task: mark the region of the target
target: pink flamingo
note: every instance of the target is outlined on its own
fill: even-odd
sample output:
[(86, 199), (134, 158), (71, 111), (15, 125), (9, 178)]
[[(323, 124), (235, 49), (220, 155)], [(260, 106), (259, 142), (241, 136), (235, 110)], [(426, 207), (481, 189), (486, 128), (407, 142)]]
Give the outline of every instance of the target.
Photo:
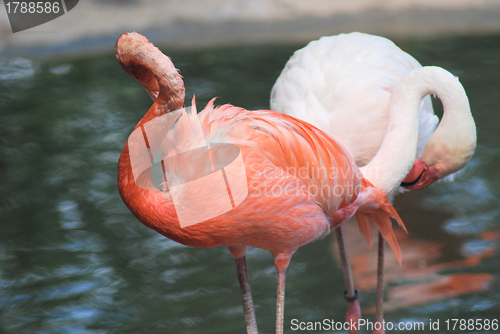
[[(400, 260), (401, 254), (389, 217), (394, 217), (404, 229), (403, 223), (383, 193), (363, 178), (356, 165), (349, 155), (339, 144), (317, 128), (285, 114), (264, 110), (250, 111), (229, 105), (213, 108), (213, 99), (198, 116), (204, 132), (200, 138), (187, 138), (193, 143), (198, 143), (204, 137), (207, 142), (229, 143), (238, 147), (242, 152), (249, 194), (243, 202), (229, 211), (206, 221), (182, 228), (174, 205), (171, 191), (155, 189), (150, 173), (143, 173), (139, 181), (150, 189), (137, 186), (132, 168), (129, 141), (125, 145), (118, 162), (118, 185), (120, 194), (127, 207), (146, 226), (177, 242), (194, 247), (211, 247), (227, 245), (236, 263), (248, 333), (258, 333), (245, 258), (246, 248), (250, 246), (267, 250), (272, 254), (278, 274), (276, 324), (276, 333), (283, 333), (285, 278), (285, 272), (293, 253), (301, 246), (323, 237), (346, 221), (354, 214), (367, 220), (373, 220)], [(154, 103), (135, 129), (143, 129), (149, 122), (182, 108), (185, 94), (183, 80), (168, 57), (163, 54), (143, 36), (135, 33), (120, 35), (116, 45), (117, 58), (124, 70), (138, 81), (155, 99)], [(410, 146), (406, 155), (406, 164), (410, 169), (414, 154)], [(217, 206), (220, 199), (209, 196), (206, 200), (211, 206)], [(197, 160), (191, 160), (190, 164), (176, 167), (196, 168)], [(272, 188), (286, 190), (286, 196), (281, 192), (266, 191)], [(310, 189), (325, 189), (318, 193)], [(409, 139), (416, 142), (416, 135)]]

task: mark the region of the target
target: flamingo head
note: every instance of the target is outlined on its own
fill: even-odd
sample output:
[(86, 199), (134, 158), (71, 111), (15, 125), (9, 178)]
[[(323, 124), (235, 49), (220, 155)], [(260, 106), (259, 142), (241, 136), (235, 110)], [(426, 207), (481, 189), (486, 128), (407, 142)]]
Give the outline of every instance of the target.
[(412, 168), (401, 184), (404, 188), (411, 190), (418, 190), (426, 187), (438, 180), (458, 171), (464, 167), (470, 160), (474, 152), (476, 145), (476, 134), (475, 129), (467, 136), (462, 133), (462, 137), (458, 140), (452, 143), (442, 141), (437, 144), (430, 139), (423, 151), (421, 159), (415, 160)]
[(181, 76), (175, 68), (169, 57), (165, 55), (149, 41), (146, 37), (134, 32), (135, 33), (127, 33), (120, 36), (115, 46), (117, 58), (124, 71), (130, 75), (142, 85), (153, 100), (156, 100), (159, 95), (162, 88), (168, 92), (166, 88), (171, 79), (174, 86), (175, 92), (179, 94), (178, 100), (184, 99), (184, 85)]
[(415, 161), (413, 166), (401, 185), (407, 189), (414, 190), (425, 188), (434, 182), (460, 170), (469, 162), (475, 150), (477, 141), (476, 129), (474, 120), (470, 112), (470, 108), (467, 97), (463, 88), (455, 77), (449, 84), (455, 85), (454, 92), (462, 92), (450, 96), (444, 95), (443, 106), (444, 110), (443, 117), (437, 128), (427, 142), (420, 158)]
[(425, 75), (427, 79), (425, 86), (429, 89), (423, 90), (425, 94), (431, 93), (437, 95), (443, 103), (443, 116), (436, 129), (429, 138), (424, 148), (420, 158), (415, 161), (413, 166), (401, 185), (406, 188), (412, 190), (421, 189), (446, 176), (456, 172), (463, 168), (470, 160), (475, 151), (477, 139), (475, 123), (471, 113), (468, 98), (458, 79), (448, 72), (436, 67), (425, 67), (414, 73)]
[(416, 190), (424, 188), (428, 186), (436, 181), (440, 178), (438, 174), (439, 169), (441, 169), (441, 164), (437, 163), (431, 165), (427, 165), (419, 159), (414, 161), (414, 165), (401, 184), (401, 186), (409, 190)]

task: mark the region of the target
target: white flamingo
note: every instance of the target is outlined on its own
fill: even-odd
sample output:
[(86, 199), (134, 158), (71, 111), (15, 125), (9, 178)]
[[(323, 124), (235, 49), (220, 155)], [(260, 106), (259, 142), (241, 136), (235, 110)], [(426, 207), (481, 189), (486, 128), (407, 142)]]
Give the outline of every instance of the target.
[[(465, 91), (456, 77), (439, 67), (423, 67), (411, 56), (400, 49), (391, 41), (382, 37), (359, 33), (349, 33), (320, 39), (295, 52), (288, 62), (274, 85), (271, 95), (271, 109), (291, 115), (317, 126), (345, 146), (370, 182), (390, 196), (394, 195), (400, 184), (411, 190), (423, 188), (463, 168), (471, 158), (476, 146), (476, 130)], [(347, 257), (342, 228), (336, 229), (346, 284), (346, 293), (349, 304), (348, 319), (360, 317), (359, 306), (354, 300), (355, 293)], [(379, 235), (379, 259), (376, 321), (382, 322), (383, 257), (385, 240)], [(405, 152), (409, 145), (417, 145), (417, 154), (413, 167), (403, 164), (387, 163)], [(439, 120), (434, 114), (429, 94), (435, 94), (441, 99), (444, 109), (443, 117), (437, 128)], [(409, 134), (416, 126), (403, 110), (418, 113), (418, 143), (411, 142)], [(370, 222), (358, 219), (360, 229), (370, 243), (371, 233)]]

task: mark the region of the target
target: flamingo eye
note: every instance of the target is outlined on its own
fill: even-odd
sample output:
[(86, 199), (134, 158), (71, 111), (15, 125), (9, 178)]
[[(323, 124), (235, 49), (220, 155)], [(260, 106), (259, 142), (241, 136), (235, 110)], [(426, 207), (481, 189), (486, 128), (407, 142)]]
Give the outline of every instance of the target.
[(438, 164), (436, 164), (436, 169), (440, 170), (439, 169), (442, 167)]

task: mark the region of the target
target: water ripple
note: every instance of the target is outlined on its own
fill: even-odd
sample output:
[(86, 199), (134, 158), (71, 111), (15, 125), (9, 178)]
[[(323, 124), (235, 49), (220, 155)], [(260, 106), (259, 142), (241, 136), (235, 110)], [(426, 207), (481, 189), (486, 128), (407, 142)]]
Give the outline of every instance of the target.
[(25, 79), (31, 77), (35, 74), (35, 67), (32, 61), (28, 59), (22, 58), (14, 58), (16, 59), (4, 60), (0, 61), (0, 80), (16, 80)]

